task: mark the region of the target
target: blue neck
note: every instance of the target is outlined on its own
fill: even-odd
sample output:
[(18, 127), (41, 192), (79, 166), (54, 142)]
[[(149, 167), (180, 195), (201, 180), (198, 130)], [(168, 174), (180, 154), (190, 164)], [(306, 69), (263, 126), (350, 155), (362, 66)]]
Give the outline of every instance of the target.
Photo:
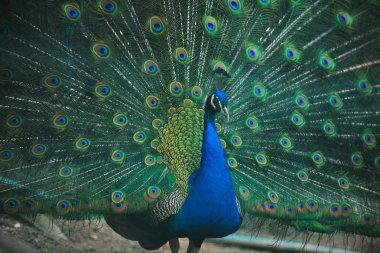
[(204, 118), (204, 132), (206, 132), (206, 128), (209, 127), (210, 127), (214, 126), (215, 128), (215, 114), (208, 112), (206, 112)]
[(202, 147), (202, 158), (200, 168), (193, 173), (189, 180), (189, 194), (179, 213), (174, 219), (172, 223), (172, 231), (178, 236), (183, 236), (191, 238), (198, 238), (202, 239), (210, 237), (220, 237), (225, 236), (237, 230), (240, 225), (240, 216), (237, 209), (235, 195), (233, 188), (232, 181), (223, 150), (214, 123), (215, 119), (215, 115), (206, 111), (205, 117), (203, 142)]

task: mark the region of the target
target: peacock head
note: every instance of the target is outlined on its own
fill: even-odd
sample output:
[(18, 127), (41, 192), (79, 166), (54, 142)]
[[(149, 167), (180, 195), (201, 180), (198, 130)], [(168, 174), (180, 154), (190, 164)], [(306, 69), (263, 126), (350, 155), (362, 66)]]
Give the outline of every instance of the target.
[(229, 117), (227, 106), (228, 100), (228, 99), (224, 92), (220, 90), (215, 90), (212, 94), (207, 97), (205, 106), (205, 110), (206, 112), (212, 114), (210, 115), (214, 115), (219, 112), (220, 112), (225, 116), (228, 121)]

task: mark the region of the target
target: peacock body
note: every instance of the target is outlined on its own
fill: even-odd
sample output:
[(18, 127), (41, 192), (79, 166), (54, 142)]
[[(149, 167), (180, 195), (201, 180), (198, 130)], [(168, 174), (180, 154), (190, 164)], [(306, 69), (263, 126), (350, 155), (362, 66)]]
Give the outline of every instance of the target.
[(300, 231), (332, 234), (338, 232), (380, 237), (379, 217), (380, 209), (380, 150), (377, 142), (380, 131), (380, 92), (378, 82), (380, 75), (380, 26), (376, 19), (380, 14), (379, 1), (317, 0), (238, 0), (124, 1), (108, 0), (86, 1), (16, 1), (1, 2), (0, 50), (1, 54), (0, 101), (0, 212), (11, 214), (44, 214), (63, 219), (95, 219), (103, 217), (114, 230), (129, 239), (136, 240), (146, 249), (155, 249), (170, 241), (174, 253), (177, 237), (188, 237), (193, 243), (191, 250), (199, 249), (204, 238), (225, 236), (239, 230), (243, 217), (277, 221)]

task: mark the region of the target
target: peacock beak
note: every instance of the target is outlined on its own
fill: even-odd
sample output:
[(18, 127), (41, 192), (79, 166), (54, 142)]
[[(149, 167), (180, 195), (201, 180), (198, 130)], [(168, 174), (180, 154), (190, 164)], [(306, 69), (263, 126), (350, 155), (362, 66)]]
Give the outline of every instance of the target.
[(223, 107), (222, 109), (222, 113), (225, 117), (228, 122), (229, 120), (229, 115), (227, 107)]

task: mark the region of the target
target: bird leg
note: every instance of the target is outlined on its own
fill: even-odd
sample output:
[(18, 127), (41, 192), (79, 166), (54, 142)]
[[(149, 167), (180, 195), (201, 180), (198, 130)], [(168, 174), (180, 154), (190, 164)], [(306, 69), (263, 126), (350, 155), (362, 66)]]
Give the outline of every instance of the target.
[(203, 240), (193, 240), (189, 238), (189, 244), (188, 248), (187, 253), (199, 253), (200, 251), (201, 245), (203, 242)]
[(174, 238), (170, 240), (169, 241), (169, 245), (172, 253), (178, 253), (180, 245), (179, 244), (179, 240), (178, 238)]

